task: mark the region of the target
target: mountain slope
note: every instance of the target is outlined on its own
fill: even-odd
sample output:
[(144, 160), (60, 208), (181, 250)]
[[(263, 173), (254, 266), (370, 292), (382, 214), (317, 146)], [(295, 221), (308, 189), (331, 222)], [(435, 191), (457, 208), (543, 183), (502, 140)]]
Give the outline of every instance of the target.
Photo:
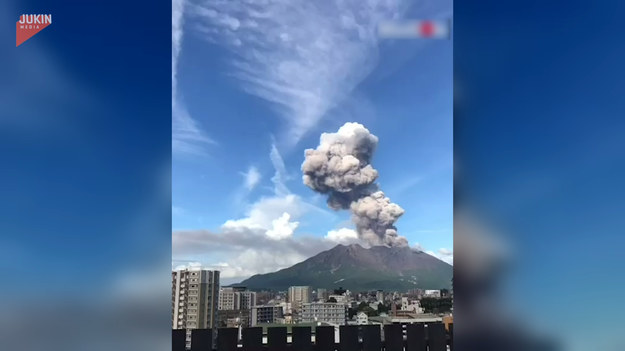
[(255, 290), (263, 289), (280, 290), (286, 290), (289, 286), (300, 285), (309, 285), (315, 288), (321, 288), (332, 289), (340, 286), (353, 291), (374, 290), (378, 289), (404, 291), (415, 288), (430, 289), (450, 288), (453, 271), (453, 266), (425, 253), (413, 250), (407, 247), (393, 247), (377, 246), (367, 249), (355, 244), (350, 246), (339, 245), (329, 250), (320, 253), (291, 267), (272, 273), (256, 275), (237, 284)]

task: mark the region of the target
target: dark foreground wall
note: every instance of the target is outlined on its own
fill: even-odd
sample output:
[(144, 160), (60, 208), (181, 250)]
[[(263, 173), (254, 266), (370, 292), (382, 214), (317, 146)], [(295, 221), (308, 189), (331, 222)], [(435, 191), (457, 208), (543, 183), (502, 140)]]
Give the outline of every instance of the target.
[[(284, 351), (288, 350), (297, 351), (442, 351), (453, 350), (453, 324), (448, 333), (443, 323), (431, 323), (427, 325), (421, 324), (400, 324), (384, 325), (383, 330), (377, 325), (355, 326), (341, 326), (339, 330), (339, 342), (335, 343), (334, 326), (319, 326), (315, 328), (313, 341), (313, 330), (309, 327), (293, 327), (289, 334), (286, 327), (280, 327), (268, 328), (266, 344), (263, 344), (263, 327), (256, 327), (243, 329), (240, 341), (237, 328), (223, 328), (217, 330), (215, 342), (213, 346), (213, 331), (205, 329), (192, 330), (191, 351), (237, 351), (241, 350), (250, 351)], [(172, 351), (184, 351), (186, 346), (186, 330), (172, 330)], [(287, 342), (287, 336), (291, 336), (291, 343)]]

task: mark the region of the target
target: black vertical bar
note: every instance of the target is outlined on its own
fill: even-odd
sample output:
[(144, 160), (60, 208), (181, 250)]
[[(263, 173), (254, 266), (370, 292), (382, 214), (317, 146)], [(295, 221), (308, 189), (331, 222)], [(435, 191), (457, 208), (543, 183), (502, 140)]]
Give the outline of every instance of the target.
[(286, 351), (287, 347), (287, 327), (275, 327), (268, 329), (268, 351)]
[(292, 350), (297, 351), (313, 351), (313, 346), (311, 336), (311, 327), (292, 327)]
[(252, 327), (243, 329), (242, 336), (243, 351), (262, 351), (263, 347), (262, 343), (263, 329), (262, 327)]
[(450, 351), (452, 351), (454, 350), (453, 345), (453, 323), (449, 323), (451, 324), (448, 324), (449, 332), (449, 339)]
[(427, 346), (426, 342), (424, 326), (423, 324), (409, 324), (406, 326), (407, 334), (407, 340), (406, 351), (426, 351)]
[(185, 351), (186, 347), (186, 330), (184, 329), (173, 329), (172, 332), (172, 351)]
[(238, 342), (238, 328), (219, 328), (217, 336), (217, 351), (236, 351)]
[(334, 327), (330, 326), (317, 326), (315, 333), (315, 351), (335, 351), (334, 344)]
[(428, 341), (429, 351), (446, 351), (446, 340), (445, 329), (444, 324), (440, 323), (428, 323)]
[(403, 351), (403, 339), (402, 324), (389, 324), (384, 326), (384, 339), (385, 351)]
[(363, 351), (379, 351), (382, 349), (381, 340), (381, 331), (379, 325), (362, 325), (363, 345)]
[(212, 347), (212, 329), (193, 329), (191, 336), (191, 351), (211, 351)]
[(359, 346), (358, 337), (358, 326), (339, 326), (339, 343), (341, 351), (358, 351)]

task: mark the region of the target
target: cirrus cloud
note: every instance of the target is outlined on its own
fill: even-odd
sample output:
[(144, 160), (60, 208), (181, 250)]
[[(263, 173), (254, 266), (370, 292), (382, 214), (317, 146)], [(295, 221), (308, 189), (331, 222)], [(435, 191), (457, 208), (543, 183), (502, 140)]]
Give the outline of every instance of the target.
[(244, 178), (244, 184), (245, 188), (249, 191), (253, 190), (260, 181), (262, 177), (260, 173), (256, 167), (254, 166), (250, 166), (246, 172), (241, 173), (241, 174)]
[(232, 1), (212, 1), (196, 0), (191, 2), (190, 11), (195, 18), (195, 30), (203, 39), (230, 49), (233, 54), (231, 75), (241, 82), (242, 89), (271, 103), (288, 124), (287, 141), (293, 145), (321, 120), (328, 111), (341, 103), (372, 70), (377, 65), (378, 51), (377, 25), (380, 21), (398, 18), (405, 6), (405, 0), (360, 0), (326, 1), (290, 0), (254, 1), (250, 0)]

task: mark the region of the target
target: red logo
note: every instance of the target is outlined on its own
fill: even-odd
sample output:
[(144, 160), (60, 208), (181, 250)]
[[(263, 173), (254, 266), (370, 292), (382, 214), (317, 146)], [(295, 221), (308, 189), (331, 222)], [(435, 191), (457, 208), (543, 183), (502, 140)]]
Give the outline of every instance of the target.
[(51, 14), (44, 14), (32, 15), (22, 14), (16, 24), (16, 47), (20, 45), (43, 29), (50, 25), (52, 22), (52, 18)]
[(420, 31), (421, 35), (425, 37), (429, 37), (433, 36), (435, 31), (435, 27), (433, 23), (429, 21), (423, 21), (420, 25)]

